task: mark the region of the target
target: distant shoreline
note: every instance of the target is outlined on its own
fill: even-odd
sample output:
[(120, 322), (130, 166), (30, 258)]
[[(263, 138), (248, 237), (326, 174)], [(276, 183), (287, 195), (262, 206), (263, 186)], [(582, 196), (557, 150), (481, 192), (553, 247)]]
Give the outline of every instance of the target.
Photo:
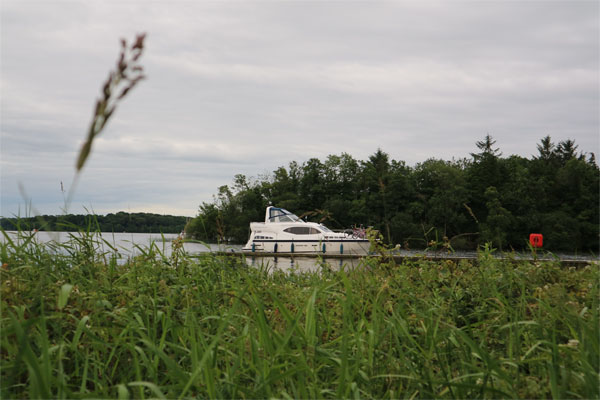
[(45, 215), (30, 217), (0, 217), (0, 227), (5, 230), (16, 231), (47, 231), (64, 232), (86, 230), (92, 231), (138, 233), (152, 233), (156, 232), (171, 233), (181, 233), (184, 229), (187, 222), (191, 217), (183, 216), (164, 215), (152, 213), (129, 213), (121, 211), (116, 213), (109, 213), (105, 215), (87, 214)]

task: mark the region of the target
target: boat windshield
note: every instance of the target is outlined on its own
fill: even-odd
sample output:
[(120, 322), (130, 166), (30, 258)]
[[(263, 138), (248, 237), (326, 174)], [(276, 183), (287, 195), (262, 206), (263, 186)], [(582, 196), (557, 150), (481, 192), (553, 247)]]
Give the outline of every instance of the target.
[(269, 213), (268, 222), (303, 222), (299, 217), (292, 213), (284, 209), (280, 208), (273, 208), (275, 207), (269, 209)]
[(320, 223), (319, 228), (324, 232), (334, 232), (332, 231), (328, 228), (325, 226), (321, 224)]

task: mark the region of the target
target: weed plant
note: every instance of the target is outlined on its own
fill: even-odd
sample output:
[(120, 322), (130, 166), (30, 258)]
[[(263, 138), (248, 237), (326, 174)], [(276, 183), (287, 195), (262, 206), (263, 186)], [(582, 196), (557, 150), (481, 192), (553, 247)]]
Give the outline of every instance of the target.
[(178, 240), (172, 243), (173, 253), (167, 257), (155, 244), (141, 249), (142, 254), (125, 262), (117, 262), (117, 252), (89, 231), (53, 248), (36, 242), (34, 236), (13, 240), (6, 233), (0, 249), (1, 305), (0, 376), (1, 398), (470, 398), (599, 398), (599, 273), (597, 263), (578, 269), (562, 267), (559, 263), (498, 260), (485, 249), (476, 262), (412, 261), (397, 265), (368, 258), (360, 268), (335, 270), (326, 267), (318, 273), (285, 273), (247, 267), (243, 259), (207, 254), (199, 258), (187, 255)]

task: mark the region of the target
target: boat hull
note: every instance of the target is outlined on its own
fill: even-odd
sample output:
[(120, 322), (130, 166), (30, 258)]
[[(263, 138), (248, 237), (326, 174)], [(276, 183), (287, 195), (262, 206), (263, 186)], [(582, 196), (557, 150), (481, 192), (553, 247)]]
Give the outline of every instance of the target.
[(255, 240), (250, 241), (241, 251), (248, 254), (263, 253), (271, 253), (312, 254), (332, 254), (361, 255), (367, 255), (369, 252), (370, 244), (368, 240), (362, 239), (319, 240)]

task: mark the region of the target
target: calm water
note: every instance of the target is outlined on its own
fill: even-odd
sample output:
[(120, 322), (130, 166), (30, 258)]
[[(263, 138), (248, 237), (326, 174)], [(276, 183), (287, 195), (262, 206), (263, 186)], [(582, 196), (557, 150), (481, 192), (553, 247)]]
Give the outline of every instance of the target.
[[(112, 247), (117, 249), (120, 262), (124, 263), (127, 259), (139, 255), (153, 243), (166, 257), (170, 256), (172, 249), (172, 241), (177, 238), (179, 234), (133, 233), (102, 233), (94, 235), (97, 251), (102, 252), (113, 253)], [(289, 271), (293, 270), (306, 271), (317, 271), (323, 268), (329, 268), (338, 269), (342, 267), (349, 268), (359, 267), (363, 262), (359, 259), (326, 259), (322, 261), (313, 257), (253, 257), (248, 255), (245, 262), (250, 266), (269, 269), (271, 271)], [(209, 244), (186, 242), (183, 249), (190, 255), (217, 251), (237, 253), (241, 251), (242, 245)], [(37, 243), (43, 243), (51, 247), (56, 243), (66, 243), (81, 235), (76, 232), (35, 232), (34, 239)], [(543, 258), (577, 259), (588, 260), (598, 260), (598, 256), (586, 254), (560, 254), (554, 255), (547, 253)], [(445, 253), (400, 250), (397, 254), (404, 256), (434, 255), (443, 257)], [(15, 241), (22, 243), (25, 238), (19, 236), (17, 232), (10, 231), (6, 233)], [(477, 252), (456, 252), (451, 256), (468, 257), (476, 257)], [(530, 254), (525, 253), (512, 255), (518, 257), (530, 258)], [(4, 243), (7, 239), (0, 235), (0, 240)], [(56, 251), (62, 251), (58, 247)]]
[[(152, 244), (156, 245), (163, 254), (170, 256), (172, 249), (172, 241), (177, 238), (179, 234), (129, 233), (103, 233), (94, 235), (97, 251), (113, 253), (111, 247), (117, 248), (121, 263), (132, 257), (139, 255)], [(317, 271), (323, 268), (329, 268), (338, 269), (343, 266), (353, 268), (360, 265), (360, 261), (353, 259), (327, 259), (323, 262), (311, 257), (255, 257), (247, 256), (246, 263), (250, 266), (267, 269), (272, 272), (277, 271), (289, 271), (293, 270), (304, 271)], [(185, 251), (192, 255), (216, 251), (237, 253), (241, 251), (243, 245), (208, 244), (185, 242), (184, 247)], [(57, 243), (66, 243), (82, 236), (76, 232), (47, 232), (41, 231), (35, 233), (34, 240), (38, 243), (50, 246)], [(21, 243), (32, 233), (27, 232), (25, 236), (20, 236), (14, 231), (8, 231), (11, 240)], [(5, 243), (6, 239), (2, 236), (0, 240)]]
[[(178, 237), (178, 234), (134, 233), (103, 233), (99, 234), (94, 234), (98, 250), (103, 251), (111, 251), (111, 246), (117, 249), (120, 254), (125, 258), (140, 255), (143, 249), (147, 248), (154, 243), (158, 248), (162, 252), (167, 256), (171, 254), (172, 246), (172, 241)], [(41, 231), (34, 234), (34, 240), (38, 243), (44, 243), (48, 244), (57, 243), (66, 243), (74, 238), (82, 237), (76, 232), (45, 232)], [(239, 251), (243, 247), (240, 245), (226, 245), (193, 243), (185, 242), (184, 249), (189, 253), (194, 254), (215, 251)], [(21, 242), (26, 239), (19, 237), (17, 232), (9, 231), (11, 239)], [(2, 237), (3, 243), (6, 239)]]
[(330, 258), (320, 259), (313, 257), (253, 257), (247, 254), (246, 263), (250, 266), (261, 268), (265, 268), (272, 272), (279, 271), (287, 272), (291, 271), (312, 272), (321, 270), (327, 268), (334, 270), (338, 270), (343, 267), (349, 269), (364, 266), (364, 261), (357, 258), (348, 258), (344, 259)]

